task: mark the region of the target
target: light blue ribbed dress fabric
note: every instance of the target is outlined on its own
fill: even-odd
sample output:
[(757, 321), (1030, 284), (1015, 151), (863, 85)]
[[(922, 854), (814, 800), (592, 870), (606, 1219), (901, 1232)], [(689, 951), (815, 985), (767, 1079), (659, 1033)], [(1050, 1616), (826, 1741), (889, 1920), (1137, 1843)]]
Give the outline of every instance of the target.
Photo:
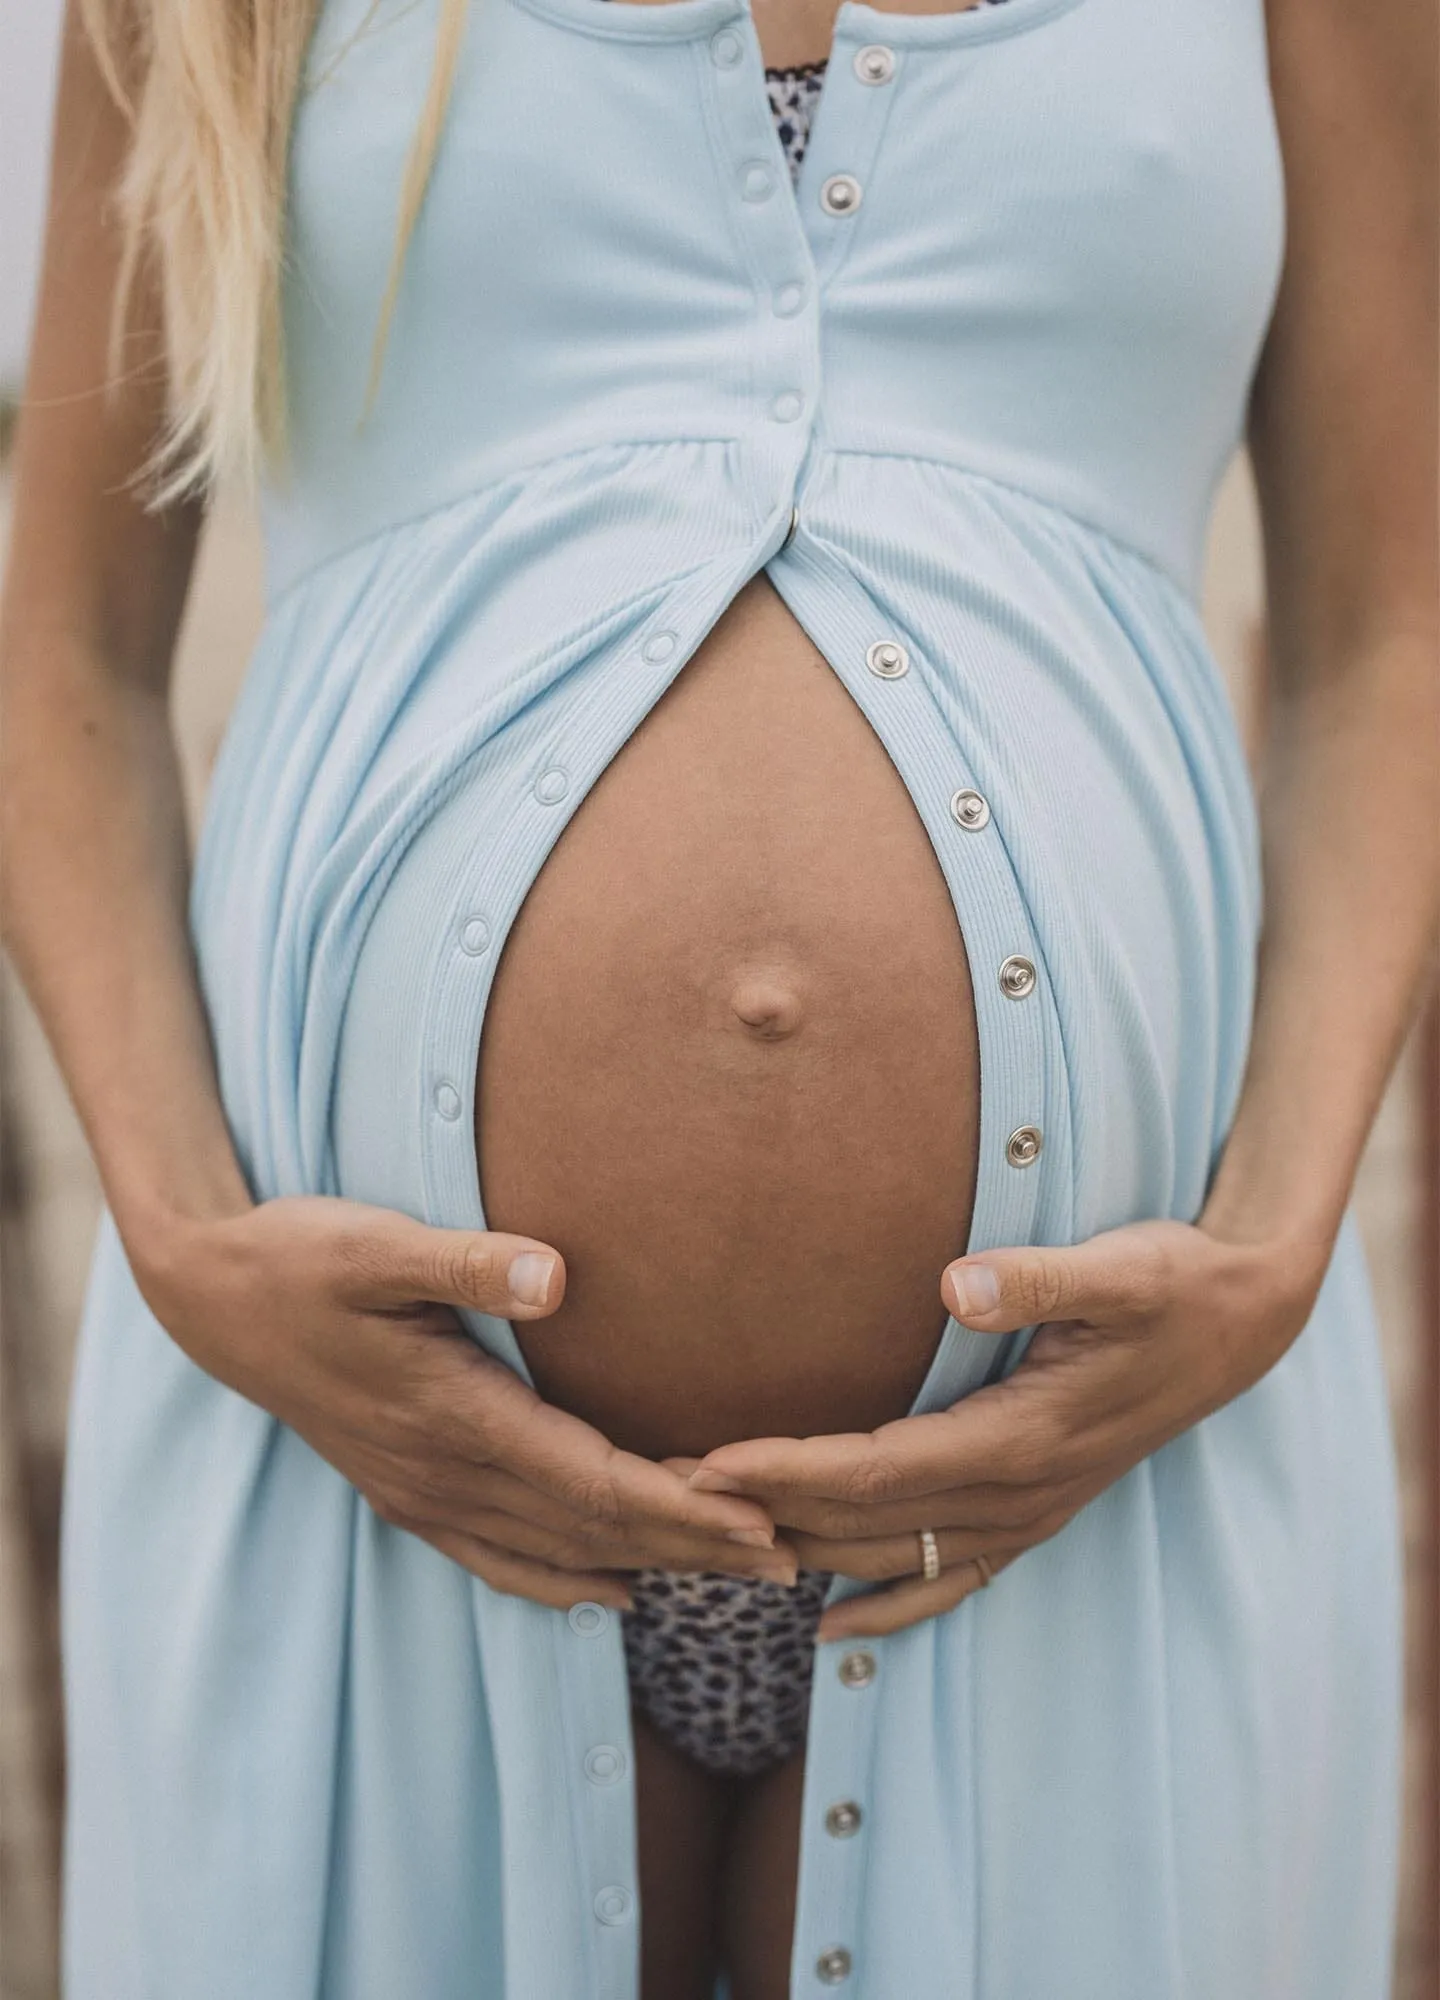
[[(193, 887), (193, 927), (230, 1121), (257, 1193), (342, 1192), (451, 1226), (483, 1222), (469, 1107), (487, 990), (509, 923), (571, 812), (743, 583), (762, 567), (863, 709), (904, 777), (944, 868), (975, 971), (983, 1108), (973, 1245), (1070, 1241), (1137, 1216), (1194, 1217), (1233, 1110), (1245, 1056), (1260, 902), (1254, 802), (1196, 597), (1212, 496), (1237, 440), (1281, 265), (1286, 210), (1259, 0), (1018, 0), (960, 15), (897, 16), (846, 0), (798, 187), (788, 184), (746, 0), (474, 0), (438, 165), (407, 264), (377, 406), (359, 422), (403, 166), (433, 57), (436, 0), (327, 0), (295, 136), (286, 281), (292, 452), (268, 491), (269, 616), (216, 769)], [(1399, 1597), (1393, 1471), (1371, 1302), (1348, 1221), (1310, 1327), (1265, 1381), (1138, 1468), (959, 1610), (879, 1643), (864, 1686), (822, 1647), (813, 1693), (792, 1993), (883, 2000), (1375, 2000), (1386, 1991), (1395, 1864)], [(298, 1437), (194, 1368), (145, 1310), (107, 1217), (92, 1270), (75, 1395), (62, 1553), (71, 1775), (65, 1932), (70, 2000), (636, 2000), (639, 1922), (626, 1687), (617, 1619), (594, 1605), (565, 1615), (493, 1593), (370, 1511)], [(919, 1403), (945, 1405), (1020, 1354), (950, 1325)], [(1018, 951), (1040, 968), (1032, 996), (1006, 998), (993, 970)], [(892, 637), (910, 654), (903, 678), (867, 672), (866, 648)], [(476, 1315), (474, 1337), (519, 1368), (507, 1323)], [(1022, 1124), (1045, 1135), (1034, 1166), (1010, 1165), (1005, 1141)], [(859, 1834), (827, 1835), (828, 1805), (859, 1803)], [(830, 214), (821, 190), (843, 172), (862, 199)]]

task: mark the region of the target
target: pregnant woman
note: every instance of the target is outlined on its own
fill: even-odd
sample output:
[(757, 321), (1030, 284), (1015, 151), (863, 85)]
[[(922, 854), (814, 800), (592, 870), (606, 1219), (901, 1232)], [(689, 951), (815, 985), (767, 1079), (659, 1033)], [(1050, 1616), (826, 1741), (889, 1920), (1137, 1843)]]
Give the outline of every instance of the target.
[[(1395, 1868), (1398, 1595), (1393, 1474), (1372, 1313), (1348, 1200), (1357, 1159), (1421, 980), (1437, 904), (1433, 24), (1413, 0), (1001, 0), (906, 10), (829, 0), (91, 0), (65, 39), (46, 272), (21, 437), (6, 620), (8, 932), (84, 1116), (108, 1196), (81, 1333), (62, 1550), (70, 1764), (65, 1913), (68, 2000), (800, 2000), (1372, 2000), (1386, 1990)], [(197, 535), (215, 477), (259, 466), (268, 551), (268, 615), (219, 758), (191, 877), (164, 691)], [(1197, 607), (1216, 483), (1248, 436), (1263, 513), (1274, 687), (1260, 811)]]

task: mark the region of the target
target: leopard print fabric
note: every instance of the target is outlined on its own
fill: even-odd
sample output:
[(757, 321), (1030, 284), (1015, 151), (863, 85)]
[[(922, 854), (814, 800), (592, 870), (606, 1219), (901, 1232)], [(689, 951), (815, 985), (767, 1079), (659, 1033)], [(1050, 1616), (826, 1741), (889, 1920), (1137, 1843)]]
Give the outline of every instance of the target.
[(637, 1573), (629, 1579), (634, 1609), (621, 1614), (632, 1704), (660, 1735), (700, 1766), (719, 1775), (749, 1778), (780, 1763), (804, 1746), (817, 1628), (831, 1576), (803, 1569), (793, 1590), (773, 1581), (720, 1574), (678, 1574), (656, 1569)]

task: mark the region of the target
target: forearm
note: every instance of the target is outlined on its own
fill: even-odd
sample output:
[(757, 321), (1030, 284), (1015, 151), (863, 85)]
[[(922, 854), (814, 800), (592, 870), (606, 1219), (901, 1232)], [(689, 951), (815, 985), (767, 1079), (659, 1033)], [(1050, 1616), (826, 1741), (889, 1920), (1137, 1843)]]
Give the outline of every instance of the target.
[(236, 1213), (250, 1201), (222, 1110), (186, 922), (188, 854), (178, 765), (163, 691), (120, 674), (74, 631), (15, 630), (6, 635), (4, 733), (0, 753), (0, 883), (7, 943), (47, 1031), (95, 1154), (109, 1205), (127, 1245), (146, 1256), (179, 1222)]
[(1265, 908), (1252, 1046), (1237, 1114), (1202, 1217), (1205, 1226), (1228, 1240), (1287, 1245), (1302, 1259), (1323, 1259), (1341, 1218), (1369, 1129), (1432, 956), (1440, 897), (1440, 633), (1424, 617), (1373, 641), (1353, 659), (1289, 688), (1273, 719), (1261, 796)]

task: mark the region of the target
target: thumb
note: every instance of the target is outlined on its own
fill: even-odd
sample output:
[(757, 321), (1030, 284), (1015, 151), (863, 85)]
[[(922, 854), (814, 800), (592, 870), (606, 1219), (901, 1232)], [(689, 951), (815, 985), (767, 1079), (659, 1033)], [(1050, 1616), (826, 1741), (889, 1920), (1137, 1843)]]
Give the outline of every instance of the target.
[(563, 1299), (566, 1275), (563, 1259), (551, 1246), (532, 1238), (501, 1232), (435, 1228), (396, 1214), (384, 1246), (384, 1273), (380, 1287), (391, 1299), (421, 1299), (512, 1318), (532, 1319), (553, 1314)]
[(1168, 1294), (1177, 1238), (1188, 1233), (1182, 1224), (1156, 1222), (1122, 1226), (1071, 1246), (994, 1249), (956, 1260), (941, 1274), (942, 1299), (957, 1320), (978, 1330), (1000, 1334), (1047, 1322), (1074, 1320), (1108, 1323), (1153, 1312)]

